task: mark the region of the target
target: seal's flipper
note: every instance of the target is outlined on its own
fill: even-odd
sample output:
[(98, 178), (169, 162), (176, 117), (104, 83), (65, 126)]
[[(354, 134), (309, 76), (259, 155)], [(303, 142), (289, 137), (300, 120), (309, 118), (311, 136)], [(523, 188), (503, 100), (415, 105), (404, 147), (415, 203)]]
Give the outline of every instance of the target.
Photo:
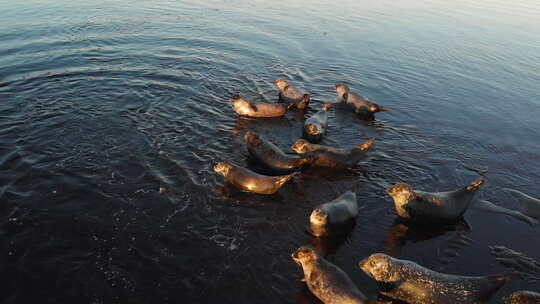
[(471, 191), (475, 191), (479, 189), (485, 182), (486, 181), (482, 178), (479, 178), (474, 181), (468, 186), (467, 185), (466, 190)]
[(372, 147), (374, 143), (374, 139), (370, 139), (356, 146), (355, 148), (362, 151), (367, 151)]

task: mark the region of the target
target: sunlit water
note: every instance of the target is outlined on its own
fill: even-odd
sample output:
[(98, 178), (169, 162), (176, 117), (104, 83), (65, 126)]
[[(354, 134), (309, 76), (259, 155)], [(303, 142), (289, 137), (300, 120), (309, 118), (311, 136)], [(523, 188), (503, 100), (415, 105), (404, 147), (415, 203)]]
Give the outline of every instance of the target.
[[(8, 303), (271, 303), (306, 303), (312, 300), (301, 282), (301, 272), (289, 256), (298, 246), (314, 241), (304, 232), (311, 208), (353, 188), (363, 209), (351, 234), (330, 248), (329, 259), (346, 271), (365, 294), (376, 297), (376, 285), (356, 267), (359, 260), (374, 252), (388, 252), (439, 271), (471, 275), (491, 274), (506, 270), (490, 253), (490, 246), (504, 246), (540, 261), (540, 229), (509, 217), (470, 210), (465, 217), (470, 229), (458, 227), (447, 232), (408, 231), (394, 225), (395, 213), (384, 188), (401, 181), (426, 190), (446, 190), (462, 186), (482, 174), (489, 182), (476, 196), (514, 210), (520, 205), (500, 188), (514, 188), (540, 198), (540, 9), (537, 1), (377, 1), (322, 2), (318, 1), (192, 1), (0, 1), (0, 301)], [(242, 137), (245, 131), (254, 130), (286, 149), (301, 135), (302, 115), (293, 111), (284, 118), (265, 120), (239, 119), (232, 110), (229, 99), (236, 92), (256, 101), (275, 102), (277, 94), (272, 81), (281, 76), (313, 94), (312, 112), (336, 96), (333, 85), (340, 81), (391, 110), (366, 123), (344, 110), (331, 110), (329, 132), (322, 143), (349, 148), (368, 138), (376, 138), (375, 150), (358, 171), (341, 173), (309, 170), (272, 197), (256, 196), (222, 188), (224, 180), (211, 171), (213, 162), (225, 160), (246, 166), (247, 157)], [(538, 282), (516, 281), (505, 286), (489, 303), (498, 303), (501, 296), (522, 288), (539, 291)]]

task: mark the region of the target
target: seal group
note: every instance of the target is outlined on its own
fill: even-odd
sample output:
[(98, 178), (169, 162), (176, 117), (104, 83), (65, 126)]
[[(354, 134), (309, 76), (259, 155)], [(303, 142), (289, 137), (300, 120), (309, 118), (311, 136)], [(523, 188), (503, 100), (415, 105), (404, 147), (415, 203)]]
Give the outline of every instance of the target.
[[(302, 268), (304, 276), (303, 280), (312, 294), (325, 304), (346, 304), (389, 303), (393, 299), (412, 304), (449, 304), (453, 303), (472, 304), (486, 303), (507, 282), (520, 276), (510, 273), (477, 276), (447, 274), (426, 268), (412, 261), (398, 259), (383, 253), (375, 252), (357, 263), (360, 269), (379, 284), (379, 293), (387, 299), (368, 300), (343, 270), (326, 259), (324, 251), (305, 244), (291, 254), (292, 259)], [(214, 171), (222, 175), (227, 183), (241, 191), (269, 195), (275, 193), (294, 177), (301, 178), (303, 169), (309, 167), (324, 167), (339, 170), (351, 169), (369, 158), (369, 153), (376, 139), (368, 139), (348, 149), (319, 144), (326, 136), (329, 123), (328, 111), (338, 105), (355, 113), (362, 119), (373, 120), (376, 113), (390, 111), (386, 107), (373, 102), (357, 93), (343, 83), (335, 83), (336, 102), (324, 102), (319, 110), (305, 118), (302, 127), (302, 137), (289, 146), (296, 154), (287, 153), (263, 134), (247, 131), (244, 135), (244, 141), (251, 160), (265, 169), (264, 173), (256, 169), (245, 167), (228, 162), (219, 162), (214, 167)], [(442, 192), (432, 192), (413, 190), (413, 186), (402, 182), (385, 190), (392, 200), (398, 220), (407, 225), (429, 225), (455, 224), (463, 220), (463, 216), (473, 204), (475, 194), (485, 183), (485, 179), (480, 177), (466, 185)], [(349, 190), (333, 200), (316, 206), (309, 215), (306, 230), (312, 237), (321, 240), (336, 238), (346, 234), (354, 224), (360, 210), (355, 191)], [(262, 119), (284, 116), (289, 111), (300, 111), (302, 115), (314, 103), (310, 94), (298, 89), (286, 80), (279, 78), (273, 82), (278, 90), (278, 103), (255, 103), (235, 94), (231, 99), (233, 109), (239, 116)], [(526, 202), (527, 215), (500, 207), (486, 201), (476, 202), (480, 210), (511, 215), (535, 224), (540, 217), (540, 201), (518, 191), (508, 190)], [(506, 303), (521, 304), (540, 303), (540, 295), (532, 291), (519, 291), (503, 299)]]

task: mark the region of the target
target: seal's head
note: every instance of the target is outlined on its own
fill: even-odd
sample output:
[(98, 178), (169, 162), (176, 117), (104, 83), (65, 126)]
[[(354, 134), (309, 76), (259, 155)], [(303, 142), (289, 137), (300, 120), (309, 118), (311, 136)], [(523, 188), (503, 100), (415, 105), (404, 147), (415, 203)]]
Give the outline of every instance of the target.
[(383, 106), (380, 106), (376, 104), (373, 103), (369, 105), (369, 112), (373, 113), (382, 112), (388, 112), (388, 109)]
[(302, 100), (297, 103), (297, 108), (299, 109), (303, 109), (307, 108), (310, 102), (310, 96), (309, 94), (305, 94), (302, 96)]
[(257, 147), (261, 145), (262, 143), (262, 141), (259, 136), (255, 133), (251, 131), (247, 131), (244, 137), (244, 138), (247, 143), (252, 146)]
[(291, 149), (295, 151), (296, 153), (300, 154), (304, 154), (310, 152), (309, 146), (311, 145), (307, 140), (303, 139), (298, 139), (291, 147)]
[(232, 96), (231, 101), (233, 105), (233, 107), (237, 107), (242, 106), (245, 102), (239, 94), (236, 94)]
[(256, 111), (256, 107), (250, 102), (243, 98), (238, 94), (234, 94), (231, 99), (232, 105), (234, 109), (238, 114), (243, 115), (247, 115), (253, 112), (254, 111)]
[(395, 270), (394, 259), (388, 255), (380, 253), (376, 253), (364, 259), (358, 263), (359, 267), (368, 275), (378, 282), (395, 282), (399, 280), (398, 274)]
[(313, 210), (310, 216), (310, 221), (311, 225), (320, 226), (322, 226), (327, 225), (328, 221), (328, 214), (321, 209), (320, 208), (316, 208), (318, 209)]
[(284, 91), (287, 86), (289, 85), (287, 81), (283, 79), (279, 78), (274, 81), (275, 84), (280, 91)]
[(344, 94), (348, 93), (349, 92), (349, 88), (345, 84), (337, 83), (339, 84), (335, 84), (336, 91), (338, 96), (338, 98), (342, 98)]
[(333, 104), (329, 102), (325, 103), (324, 103), (322, 107), (323, 112), (324, 111), (328, 111), (331, 107)]
[(404, 205), (415, 198), (415, 194), (411, 186), (404, 184), (400, 183), (393, 186), (387, 189), (387, 193), (396, 201), (404, 202), (403, 203)]
[(317, 135), (321, 134), (321, 130), (319, 129), (318, 125), (314, 124), (307, 124), (305, 130), (306, 128), (306, 133), (310, 135)]
[(299, 249), (294, 252), (291, 256), (292, 258), (297, 264), (302, 265), (310, 263), (316, 260), (318, 256), (314, 249), (309, 247), (300, 247)]
[(227, 176), (229, 172), (232, 167), (232, 165), (224, 162), (220, 162), (215, 165), (214, 165), (213, 169), (215, 172), (220, 174), (224, 176)]
[(416, 198), (416, 196), (413, 190), (409, 185), (405, 184), (397, 184), (387, 189), (387, 193), (393, 198), (395, 207), (398, 214), (403, 217), (409, 217), (408, 212), (404, 208), (408, 203)]

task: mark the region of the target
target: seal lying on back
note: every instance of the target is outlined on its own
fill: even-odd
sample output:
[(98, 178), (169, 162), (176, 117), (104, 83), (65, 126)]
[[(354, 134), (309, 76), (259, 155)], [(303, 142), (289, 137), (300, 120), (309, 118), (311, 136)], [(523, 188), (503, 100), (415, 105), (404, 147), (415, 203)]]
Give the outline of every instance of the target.
[(375, 112), (387, 112), (388, 109), (366, 100), (350, 90), (347, 85), (341, 84), (336, 84), (335, 86), (338, 97), (337, 98), (337, 102), (344, 102), (349, 105), (353, 106), (356, 113), (368, 116), (372, 116)]
[(358, 213), (358, 207), (356, 194), (348, 190), (346, 193), (331, 201), (320, 205), (315, 209), (312, 212), (310, 216), (310, 227), (308, 230), (311, 234), (317, 237), (330, 236), (341, 233), (340, 228), (342, 228), (355, 219)]
[(325, 304), (353, 304), (382, 303), (384, 302), (368, 301), (365, 296), (354, 284), (345, 272), (316, 253), (312, 248), (306, 247), (301, 247), (291, 255), (294, 261), (302, 267), (304, 274), (304, 280), (312, 293)]
[(326, 131), (328, 124), (328, 114), (327, 112), (331, 105), (330, 103), (325, 103), (320, 111), (314, 114), (310, 117), (304, 122), (303, 133), (304, 137), (311, 142), (319, 142), (322, 138)]
[(529, 291), (517, 291), (508, 296), (504, 298), (503, 299), (503, 303), (506, 304), (540, 304), (540, 293)]
[(499, 290), (505, 283), (511, 279), (509, 276), (501, 275), (472, 277), (444, 274), (423, 267), (411, 261), (397, 259), (381, 253), (376, 253), (359, 262), (359, 267), (368, 275), (381, 284), (380, 293), (392, 298), (414, 304), (478, 304), (487, 302), (495, 292)]
[(246, 168), (243, 168), (229, 163), (221, 162), (214, 166), (214, 171), (224, 176), (227, 182), (231, 183), (240, 190), (246, 192), (251, 192), (261, 194), (273, 194), (279, 190), (284, 184), (295, 176), (300, 173), (294, 173), (282, 176), (267, 176), (256, 173)]
[(388, 189), (387, 192), (393, 199), (396, 211), (399, 216), (404, 219), (425, 222), (456, 222), (460, 220), (470, 205), (477, 190), (484, 184), (484, 180), (479, 178), (467, 186), (456, 190), (444, 192), (434, 192), (414, 191), (408, 184), (397, 184)]
[(232, 102), (233, 108), (238, 115), (252, 117), (260, 118), (267, 117), (277, 117), (285, 115), (287, 109), (293, 104), (281, 104), (259, 103), (254, 103), (243, 98), (239, 95), (234, 95), (231, 100)]
[(346, 168), (355, 166), (361, 160), (366, 158), (367, 153), (374, 144), (374, 140), (372, 139), (366, 141), (349, 150), (340, 149), (321, 145), (312, 144), (305, 140), (301, 139), (293, 144), (292, 149), (299, 154), (303, 154), (311, 158), (311, 164), (317, 166), (335, 168)]
[(244, 136), (250, 156), (267, 167), (276, 172), (287, 173), (291, 173), (310, 161), (310, 158), (306, 156), (290, 155), (286, 154), (278, 147), (269, 141), (262, 138), (253, 132), (249, 130)]
[(520, 200), (520, 202), (524, 204), (524, 208), (521, 213), (523, 213), (530, 217), (540, 220), (540, 199), (537, 199), (519, 191), (514, 189), (505, 188), (503, 189), (511, 193)]
[(293, 86), (283, 79), (275, 79), (275, 84), (279, 91), (279, 100), (285, 102), (294, 104), (298, 109), (304, 109), (308, 107), (310, 100), (310, 94), (303, 94)]

